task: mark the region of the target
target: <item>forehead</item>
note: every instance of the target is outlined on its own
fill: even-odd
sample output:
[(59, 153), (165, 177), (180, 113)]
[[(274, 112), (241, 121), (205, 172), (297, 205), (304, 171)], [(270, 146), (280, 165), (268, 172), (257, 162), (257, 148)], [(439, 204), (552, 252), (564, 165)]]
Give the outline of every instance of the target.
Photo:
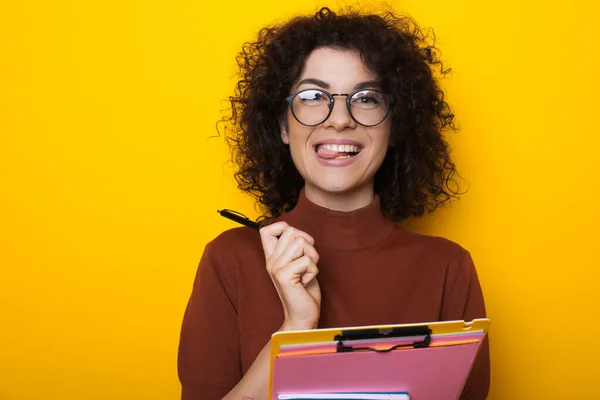
[(377, 75), (365, 65), (357, 51), (344, 49), (324, 48), (317, 48), (307, 58), (299, 80), (310, 78), (318, 79), (328, 83), (334, 89), (344, 90), (355, 86), (357, 83), (377, 80)]

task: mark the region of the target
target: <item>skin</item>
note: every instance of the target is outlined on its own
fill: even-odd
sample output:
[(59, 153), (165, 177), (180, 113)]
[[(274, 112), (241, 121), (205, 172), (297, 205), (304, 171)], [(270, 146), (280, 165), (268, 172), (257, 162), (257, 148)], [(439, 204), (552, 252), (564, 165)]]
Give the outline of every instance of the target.
[[(368, 205), (373, 199), (374, 175), (383, 162), (389, 144), (390, 128), (389, 118), (373, 128), (360, 125), (353, 120), (347, 110), (344, 97), (337, 96), (332, 113), (326, 121), (315, 127), (301, 125), (288, 110), (288, 129), (282, 131), (282, 140), (289, 145), (294, 164), (305, 181), (305, 195), (314, 203), (330, 209), (342, 211), (351, 211)], [(297, 84), (292, 87), (292, 93), (305, 89), (317, 88), (326, 90), (332, 93), (350, 93), (359, 88), (367, 88), (378, 89), (374, 83), (368, 84), (377, 80), (377, 75), (366, 68), (357, 52), (346, 50), (326, 48), (318, 48), (309, 55)], [(342, 167), (325, 166), (319, 163), (313, 146), (321, 141), (334, 141), (343, 143), (358, 142), (364, 147), (352, 164)], [(323, 81), (317, 85), (313, 80)]]
[[(340, 211), (350, 211), (367, 206), (374, 198), (374, 175), (382, 164), (389, 143), (390, 127), (388, 119), (374, 127), (365, 127), (356, 123), (349, 114), (343, 97), (336, 97), (336, 102), (329, 118), (318, 126), (308, 127), (297, 122), (289, 110), (287, 129), (282, 130), (282, 141), (290, 147), (294, 164), (305, 181), (305, 195), (314, 203), (327, 208)], [(321, 294), (317, 278), (319, 256), (314, 246), (314, 238), (282, 221), (261, 228), (260, 233), (267, 269), (282, 303), (285, 319), (279, 331), (315, 329), (319, 323)], [(349, 93), (365, 85), (373, 89), (377, 76), (365, 67), (358, 53), (348, 50), (321, 48), (312, 52), (307, 59), (302, 73), (290, 94), (302, 89), (315, 88), (325, 89), (331, 93)], [(261, 399), (268, 399), (270, 341), (264, 347), (244, 377), (224, 399), (229, 400), (239, 400), (246, 396)], [(334, 143), (359, 143), (362, 150), (349, 165), (342, 166), (322, 165), (315, 151), (315, 144), (324, 142)]]

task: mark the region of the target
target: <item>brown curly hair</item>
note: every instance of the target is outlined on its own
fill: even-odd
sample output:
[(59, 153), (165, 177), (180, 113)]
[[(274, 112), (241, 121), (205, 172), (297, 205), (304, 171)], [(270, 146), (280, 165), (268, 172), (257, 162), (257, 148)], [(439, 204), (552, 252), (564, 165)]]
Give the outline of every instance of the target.
[(240, 74), (234, 96), (229, 97), (232, 112), (221, 121), (233, 127), (225, 135), (231, 148), (233, 161), (237, 167), (235, 177), (239, 188), (258, 199), (266, 218), (279, 216), (295, 206), (304, 181), (294, 166), (288, 146), (282, 142), (280, 134), (281, 121), (285, 119), (288, 105), (285, 100), (298, 77), (308, 55), (318, 47), (331, 47), (358, 51), (367, 67), (377, 74), (380, 86), (392, 99), (390, 112), (391, 128), (390, 145), (382, 165), (375, 176), (374, 190), (380, 196), (383, 214), (389, 219), (398, 222), (408, 217), (421, 215), (427, 210), (432, 211), (459, 194), (455, 166), (450, 157), (448, 145), (442, 134), (447, 130), (456, 130), (453, 120), (454, 116), (437, 82), (436, 75), (442, 76), (449, 72), (442, 65), (432, 32), (424, 33), (410, 17), (396, 15), (390, 12), (382, 14), (364, 14), (351, 8), (338, 14), (327, 8), (322, 8), (314, 15), (297, 17), (283, 24), (263, 28), (255, 41), (245, 43), (237, 58)]

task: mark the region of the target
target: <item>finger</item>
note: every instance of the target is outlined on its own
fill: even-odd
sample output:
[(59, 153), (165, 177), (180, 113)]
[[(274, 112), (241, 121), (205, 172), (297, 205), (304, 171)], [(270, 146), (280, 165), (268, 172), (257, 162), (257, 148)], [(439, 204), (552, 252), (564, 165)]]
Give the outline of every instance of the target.
[[(276, 264), (280, 265), (284, 265), (293, 261), (303, 255), (307, 255), (316, 265), (319, 259), (319, 255), (313, 245), (306, 240), (304, 236), (296, 236), (294, 240), (290, 242), (282, 242), (277, 245), (282, 245), (282, 252), (279, 254), (278, 250), (275, 250), (272, 257), (276, 260)], [(278, 256), (278, 258), (274, 257)]]
[(270, 259), (276, 246), (278, 242), (278, 238), (289, 225), (285, 222), (282, 221), (260, 228), (259, 233), (261, 237), (261, 241), (265, 255), (266, 260)]
[(320, 257), (318, 253), (312, 244), (308, 243), (305, 243), (303, 250), (304, 255), (308, 256), (312, 261), (314, 264), (318, 264), (319, 259)]
[(313, 279), (306, 285), (306, 289), (316, 302), (320, 305), (321, 301), (321, 295), (319, 283), (317, 279)]
[(275, 251), (273, 253), (271, 260), (270, 273), (274, 273), (281, 268), (285, 268), (291, 263), (304, 255), (304, 249), (308, 246), (310, 246), (303, 237), (297, 237), (290, 241), (289, 240), (289, 236), (286, 237), (287, 230), (280, 240)]
[(289, 228), (289, 224), (284, 221), (280, 221), (267, 225), (263, 226), (258, 230), (262, 234), (266, 234), (277, 237), (281, 235), (285, 229)]
[(288, 226), (283, 232), (279, 238), (271, 255), (271, 260), (277, 260), (281, 258), (281, 257), (292, 244), (295, 238), (295, 228), (290, 227)]
[(312, 262), (309, 262), (305, 271), (301, 278), (301, 282), (305, 287), (312, 281), (315, 279), (319, 271), (317, 266), (311, 261)]
[(305, 232), (290, 226), (285, 229), (280, 238), (280, 242), (274, 251), (273, 255), (279, 256), (285, 247), (287, 247), (296, 237), (300, 237), (304, 238), (307, 243), (314, 245), (314, 238)]
[(303, 237), (306, 241), (312, 245), (314, 245), (314, 241), (315, 242), (313, 237), (307, 233), (303, 231), (293, 228), (295, 231), (295, 236), (299, 236)]
[[(282, 288), (293, 288), (304, 287), (304, 285), (314, 279), (318, 273), (318, 269), (308, 256), (302, 256), (291, 263), (284, 268), (281, 268), (274, 272), (273, 277), (280, 286)], [(303, 275), (308, 274), (308, 276), (303, 281)]]

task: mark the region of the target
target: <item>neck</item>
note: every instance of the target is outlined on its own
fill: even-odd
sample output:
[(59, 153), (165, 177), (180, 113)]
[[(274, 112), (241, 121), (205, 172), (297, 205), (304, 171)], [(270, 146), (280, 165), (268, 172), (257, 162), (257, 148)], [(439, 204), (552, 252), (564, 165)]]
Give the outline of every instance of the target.
[(373, 201), (374, 195), (374, 191), (372, 185), (348, 191), (338, 192), (326, 192), (306, 182), (304, 191), (308, 200), (315, 204), (328, 209), (338, 211), (353, 211), (367, 206)]
[(292, 226), (309, 234), (315, 239), (315, 245), (319, 248), (346, 249), (360, 249), (378, 245), (392, 234), (395, 228), (395, 224), (388, 220), (381, 214), (380, 199), (377, 195), (373, 195), (370, 203), (363, 207), (355, 208), (349, 211), (337, 210), (317, 204), (308, 198), (307, 192), (304, 188), (300, 194), (297, 204), (294, 209), (282, 217), (287, 222)]

